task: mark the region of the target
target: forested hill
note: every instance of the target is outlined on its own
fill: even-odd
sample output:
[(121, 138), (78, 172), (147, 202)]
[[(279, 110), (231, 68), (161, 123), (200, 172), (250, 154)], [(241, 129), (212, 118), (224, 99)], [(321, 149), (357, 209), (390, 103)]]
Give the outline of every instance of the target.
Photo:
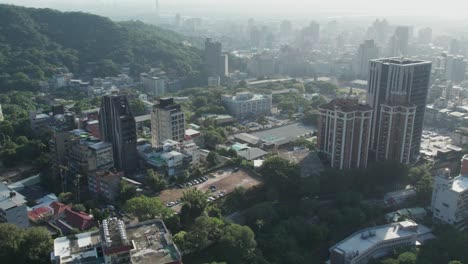
[(52, 70), (57, 66), (65, 66), (75, 73), (83, 72), (88, 62), (95, 62), (97, 66), (95, 74), (99, 76), (107, 76), (117, 74), (120, 65), (129, 65), (132, 74), (136, 75), (160, 61), (165, 66), (176, 69), (181, 75), (193, 75), (198, 71), (201, 63), (200, 52), (196, 49), (182, 45), (183, 37), (174, 32), (134, 21), (126, 22), (114, 22), (107, 18), (90, 14), (78, 12), (61, 12), (49, 9), (36, 9), (0, 4), (0, 91), (15, 90), (33, 90), (38, 80), (44, 80), (52, 74)]

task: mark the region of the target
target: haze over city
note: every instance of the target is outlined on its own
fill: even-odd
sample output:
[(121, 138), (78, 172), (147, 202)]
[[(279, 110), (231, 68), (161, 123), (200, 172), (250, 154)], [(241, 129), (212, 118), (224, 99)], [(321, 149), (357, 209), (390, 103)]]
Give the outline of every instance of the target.
[(8, 264), (72, 264), (76, 263), (181, 264), (468, 264), (468, 2), (459, 0), (434, 1), (430, 0), (308, 0), (0, 0), (0, 262)]

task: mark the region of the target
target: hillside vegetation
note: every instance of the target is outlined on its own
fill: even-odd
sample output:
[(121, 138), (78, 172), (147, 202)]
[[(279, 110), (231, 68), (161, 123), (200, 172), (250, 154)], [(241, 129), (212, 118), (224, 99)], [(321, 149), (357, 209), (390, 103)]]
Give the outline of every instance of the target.
[(56, 67), (65, 66), (72, 72), (78, 74), (89, 73), (89, 65), (93, 65), (92, 76), (106, 76), (118, 74), (121, 65), (130, 67), (130, 73), (135, 76), (152, 66), (160, 64), (168, 68), (175, 68), (178, 75), (193, 76), (197, 74), (201, 63), (199, 50), (183, 45), (184, 38), (176, 33), (136, 21), (114, 22), (107, 18), (90, 14), (78, 12), (61, 12), (49, 9), (39, 9), (19, 7), (10, 5), (0, 5), (0, 91), (19, 90), (35, 90), (39, 81), (51, 76)]

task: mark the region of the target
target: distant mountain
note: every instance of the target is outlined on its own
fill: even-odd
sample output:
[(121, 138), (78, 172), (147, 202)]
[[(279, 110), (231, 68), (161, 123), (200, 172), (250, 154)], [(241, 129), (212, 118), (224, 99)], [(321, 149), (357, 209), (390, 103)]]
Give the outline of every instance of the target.
[(107, 76), (116, 74), (122, 65), (128, 65), (134, 76), (159, 62), (169, 68), (175, 68), (180, 75), (195, 75), (199, 72), (201, 62), (200, 51), (194, 48), (183, 45), (184, 37), (174, 32), (149, 25), (137, 21), (121, 22), (114, 22), (107, 18), (90, 14), (78, 12), (61, 12), (49, 9), (36, 9), (0, 4), (0, 91), (15, 89), (20, 90), (33, 90), (39, 80), (44, 80), (52, 74), (52, 70), (58, 66), (65, 66), (74, 73), (83, 73), (89, 63), (93, 62), (95, 66), (94, 74), (98, 76)]

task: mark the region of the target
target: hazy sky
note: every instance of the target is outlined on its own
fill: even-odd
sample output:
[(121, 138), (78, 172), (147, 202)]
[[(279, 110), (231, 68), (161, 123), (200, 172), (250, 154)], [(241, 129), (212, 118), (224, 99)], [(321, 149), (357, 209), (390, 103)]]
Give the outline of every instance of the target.
[[(178, 11), (188, 13), (198, 13), (209, 14), (217, 13), (280, 14), (290, 15), (293, 14), (299, 14), (304, 15), (322, 13), (341, 15), (386, 16), (406, 16), (410, 15), (435, 16), (449, 18), (464, 18), (468, 17), (468, 0), (319, 0), (210, 0), (159, 0), (160, 6), (162, 11)], [(62, 9), (70, 8), (74, 10), (79, 9), (88, 10), (92, 8), (113, 7), (115, 2), (117, 7), (126, 7), (129, 11), (136, 10), (147, 10), (154, 7), (156, 0), (0, 0), (0, 2), (7, 3), (11, 3), (20, 5), (56, 7)]]

